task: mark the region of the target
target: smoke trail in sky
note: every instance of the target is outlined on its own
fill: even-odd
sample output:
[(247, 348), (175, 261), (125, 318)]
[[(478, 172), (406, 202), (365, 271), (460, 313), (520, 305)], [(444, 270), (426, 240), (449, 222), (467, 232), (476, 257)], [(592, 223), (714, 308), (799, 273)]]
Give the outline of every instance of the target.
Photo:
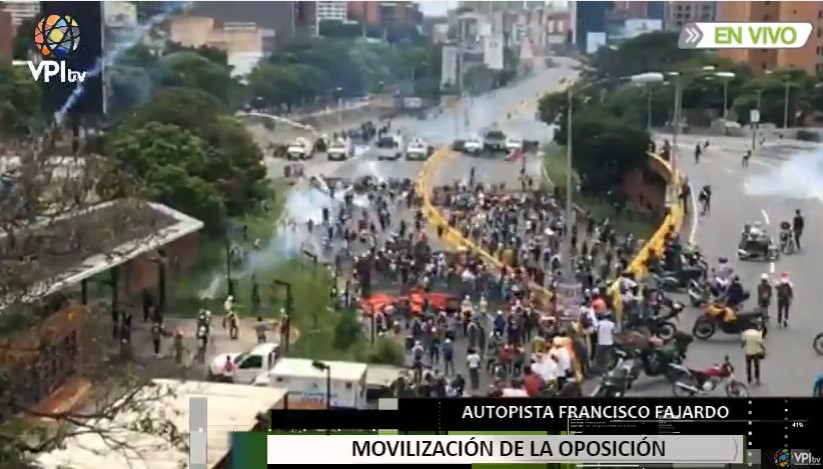
[[(106, 67), (110, 66), (118, 60), (122, 54), (140, 42), (145, 35), (153, 28), (159, 25), (170, 16), (183, 8), (192, 2), (167, 2), (166, 9), (148, 19), (145, 23), (138, 25), (128, 39), (116, 45), (114, 49), (105, 53), (97, 59), (95, 65), (90, 69), (86, 71), (86, 78), (93, 78), (99, 75), (104, 71)], [(84, 82), (79, 82), (66, 101), (54, 115), (54, 126), (60, 126), (67, 113), (75, 106), (85, 91), (85, 86)]]
[(788, 198), (817, 198), (823, 196), (823, 147), (818, 147), (810, 150), (800, 151), (791, 156), (778, 167), (766, 173), (750, 177), (746, 185), (746, 190), (749, 195), (764, 196), (776, 196)]

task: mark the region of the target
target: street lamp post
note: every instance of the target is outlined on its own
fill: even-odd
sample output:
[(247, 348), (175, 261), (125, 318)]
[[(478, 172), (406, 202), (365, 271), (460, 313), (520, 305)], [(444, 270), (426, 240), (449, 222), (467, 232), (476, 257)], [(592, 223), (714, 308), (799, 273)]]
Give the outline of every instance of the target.
[(728, 112), (728, 87), (730, 80), (734, 79), (736, 75), (731, 72), (725, 72), (722, 71), (715, 73), (715, 76), (721, 79), (723, 86), (723, 118), (726, 119)]
[(791, 83), (787, 79), (784, 83), (784, 99), (783, 122), (783, 129), (788, 129), (789, 111), (789, 104)]
[(326, 383), (325, 397), (327, 409), (331, 409), (332, 405), (332, 388), (331, 367), (327, 364), (321, 361), (316, 360), (312, 362), (312, 367), (320, 371), (325, 373)]
[(284, 287), (286, 291), (286, 304), (284, 310), (283, 327), (282, 325), (281, 334), (284, 342), (284, 355), (289, 352), (290, 344), (291, 318), (293, 311), (293, 306), (292, 287), (291, 283), (282, 280), (274, 279), (272, 284)]
[(756, 108), (758, 112), (758, 117), (757, 122), (749, 122), (752, 127), (752, 141), (751, 145), (752, 153), (754, 153), (756, 149), (757, 145), (757, 140), (759, 129), (759, 124), (761, 108), (763, 89), (757, 89), (756, 92)]

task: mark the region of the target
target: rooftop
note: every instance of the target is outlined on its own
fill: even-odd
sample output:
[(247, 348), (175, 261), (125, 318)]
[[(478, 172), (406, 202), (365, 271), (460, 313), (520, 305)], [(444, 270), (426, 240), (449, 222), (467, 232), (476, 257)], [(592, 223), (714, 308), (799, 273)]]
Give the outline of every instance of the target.
[(29, 302), (49, 295), (144, 254), (152, 252), (203, 227), (202, 222), (162, 204), (130, 199), (102, 203), (87, 208), (37, 220), (10, 233), (8, 229), (0, 233), (0, 269), (4, 277), (0, 285), (0, 308), (21, 302)]
[[(326, 372), (318, 369), (313, 366), (313, 360), (309, 359), (291, 358), (284, 358), (279, 360), (272, 370), (268, 373), (270, 377), (284, 376), (306, 378), (317, 378), (321, 379), (326, 377)], [(367, 364), (354, 362), (340, 361), (322, 361), (322, 363), (329, 367), (332, 379), (337, 380), (353, 380), (358, 379), (365, 374), (368, 368)]]
[(105, 437), (128, 443), (130, 449), (113, 450), (100, 434), (94, 433), (84, 433), (66, 440), (64, 449), (41, 455), (35, 460), (42, 469), (62, 469), (66, 467), (77, 469), (125, 468), (136, 469), (178, 469), (189, 465), (189, 452), (183, 448), (178, 448), (159, 436), (134, 430), (129, 427), (147, 415), (156, 417), (156, 421), (168, 421), (174, 424), (181, 433), (189, 434), (189, 408), (191, 398), (207, 397), (207, 467), (213, 467), (227, 455), (230, 447), (230, 434), (234, 431), (250, 431), (257, 422), (257, 414), (276, 407), (288, 393), (285, 389), (239, 385), (235, 384), (155, 379), (152, 386), (148, 386), (138, 393), (137, 400), (144, 403), (137, 410), (124, 410), (112, 419), (93, 422), (90, 428), (102, 428)]

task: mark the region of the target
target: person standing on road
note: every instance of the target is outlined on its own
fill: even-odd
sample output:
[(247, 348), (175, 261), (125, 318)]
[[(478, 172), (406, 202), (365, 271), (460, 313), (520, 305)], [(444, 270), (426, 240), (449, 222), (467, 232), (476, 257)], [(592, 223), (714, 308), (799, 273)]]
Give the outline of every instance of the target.
[(760, 367), (761, 360), (765, 358), (766, 350), (762, 332), (760, 326), (756, 326), (746, 330), (742, 334), (742, 346), (745, 354), (747, 382), (750, 386), (754, 380), (758, 386), (761, 384), (761, 365)]
[(769, 317), (769, 309), (773, 295), (773, 288), (770, 281), (769, 276), (766, 272), (761, 275), (761, 280), (757, 287), (757, 296), (758, 306), (765, 317)]
[(597, 322), (597, 346), (595, 364), (595, 369), (601, 372), (606, 366), (608, 358), (611, 353), (614, 346), (614, 333), (616, 325), (609, 313), (599, 318)]
[(470, 386), (472, 391), (478, 391), (480, 384), (480, 368), (482, 359), (475, 349), (471, 349), (466, 359), (466, 362), (469, 374)]
[(801, 242), (800, 242), (805, 225), (805, 221), (800, 209), (797, 209), (793, 218), (792, 226), (794, 235), (795, 243), (798, 250), (802, 249), (801, 248)]
[(749, 161), (752, 155), (752, 151), (751, 150), (747, 150), (745, 154), (743, 156), (741, 162), (741, 167), (744, 168), (748, 168), (749, 164)]
[(788, 273), (783, 273), (776, 287), (777, 299), (777, 322), (784, 327), (788, 326), (789, 311), (791, 303), (793, 299), (793, 285), (789, 277)]
[(700, 160), (700, 156), (702, 155), (702, 148), (700, 143), (699, 142), (695, 145), (694, 156), (695, 160), (695, 164), (699, 164)]

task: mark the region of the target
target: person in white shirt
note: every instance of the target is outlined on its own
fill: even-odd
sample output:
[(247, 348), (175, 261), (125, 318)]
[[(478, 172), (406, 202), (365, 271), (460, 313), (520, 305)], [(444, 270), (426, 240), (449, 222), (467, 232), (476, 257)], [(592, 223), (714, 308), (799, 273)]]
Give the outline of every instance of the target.
[(612, 315), (605, 315), (598, 319), (597, 328), (597, 345), (595, 363), (595, 368), (602, 371), (606, 364), (608, 358), (611, 353), (614, 346), (614, 333), (616, 325), (611, 316)]
[(482, 360), (481, 356), (477, 352), (473, 347), (469, 352), (466, 361), (469, 374), (469, 378), (471, 389), (476, 392), (479, 388), (480, 374), (480, 368)]
[(568, 379), (574, 376), (574, 372), (569, 351), (565, 343), (565, 338), (561, 337), (555, 337), (553, 344), (553, 348), (551, 353), (557, 361), (558, 367), (558, 389), (562, 389)]

